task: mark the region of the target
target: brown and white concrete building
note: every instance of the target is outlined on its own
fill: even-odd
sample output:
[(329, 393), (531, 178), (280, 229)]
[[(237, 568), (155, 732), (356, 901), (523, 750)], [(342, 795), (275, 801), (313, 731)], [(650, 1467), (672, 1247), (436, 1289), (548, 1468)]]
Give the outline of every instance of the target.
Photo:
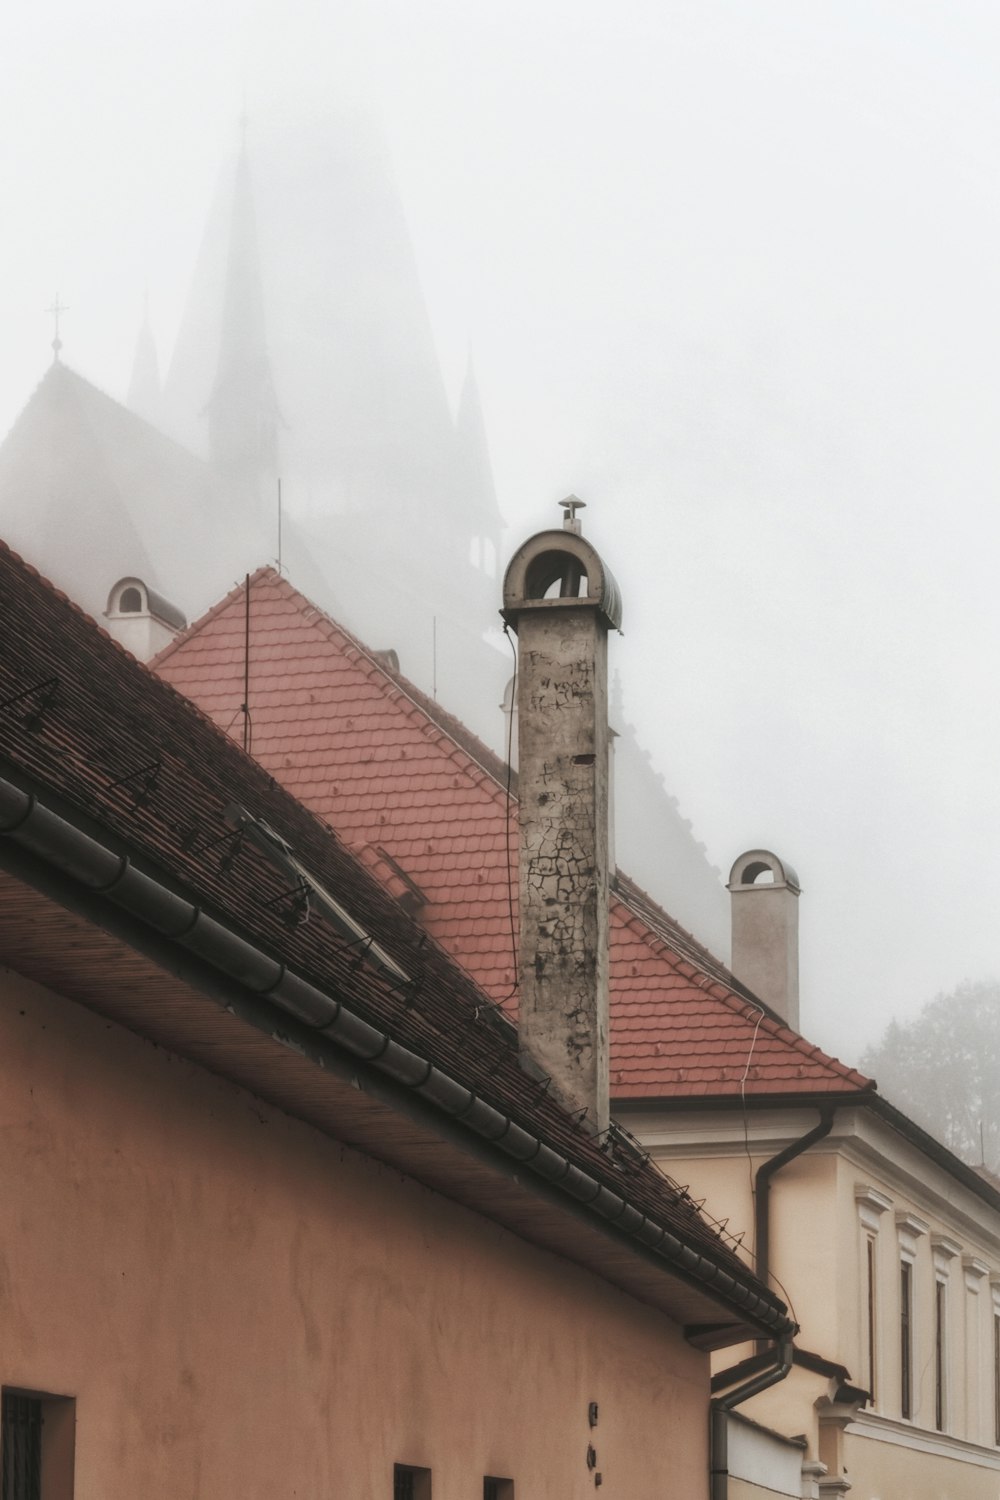
[[(665, 1169), (743, 1236), (743, 1255), (791, 1304), (802, 1329), (789, 1378), (749, 1402), (732, 1421), (731, 1469), (755, 1475), (753, 1446), (768, 1439), (743, 1419), (805, 1440), (780, 1461), (795, 1467), (803, 1493), (928, 1500), (993, 1500), (1000, 1482), (1000, 1196), (994, 1187), (896, 1111), (871, 1080), (814, 1047), (800, 1032), (796, 947), (799, 881), (793, 870), (769, 850), (752, 850), (735, 862), (732, 876), (734, 972), (720, 964), (618, 870), (610, 875), (609, 1082), (613, 1109)], [(517, 779), (454, 720), (273, 573), (263, 569), (254, 579), (250, 627), (256, 752), (265, 766), (325, 818), (498, 1002), (517, 1005), (509, 894), (518, 890), (519, 838), (512, 808)], [(156, 668), (234, 735), (239, 729), (246, 601), (236, 592), (163, 653)], [(748, 1344), (746, 1377), (758, 1366)]]
[(782, 1350), (794, 1329), (781, 1297), (766, 1290), (686, 1192), (664, 1179), (617, 1128), (597, 1137), (558, 1103), (539, 1068), (527, 1069), (505, 1015), (330, 829), (168, 684), (156, 678), (10, 553), (0, 548), (0, 1384), (3, 1388), (2, 1459), (7, 1500), (265, 1494), (504, 1500), (520, 1495), (698, 1496), (709, 1492), (710, 1350), (759, 1338)]

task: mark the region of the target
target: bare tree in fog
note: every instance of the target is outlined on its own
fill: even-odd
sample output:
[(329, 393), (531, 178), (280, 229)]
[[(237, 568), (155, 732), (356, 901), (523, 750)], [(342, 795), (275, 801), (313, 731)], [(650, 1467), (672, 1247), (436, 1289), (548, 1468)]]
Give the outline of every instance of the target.
[(861, 1058), (861, 1068), (878, 1081), (880, 1092), (971, 1165), (983, 1164), (995, 1172), (1000, 1168), (1000, 980), (963, 981), (956, 990), (927, 1002), (914, 1020), (902, 1024), (893, 1019), (879, 1043), (869, 1048)]

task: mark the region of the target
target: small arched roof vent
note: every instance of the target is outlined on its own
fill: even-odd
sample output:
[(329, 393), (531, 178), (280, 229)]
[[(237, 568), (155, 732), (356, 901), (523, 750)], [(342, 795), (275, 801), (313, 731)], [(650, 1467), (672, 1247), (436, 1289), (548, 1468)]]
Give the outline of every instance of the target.
[(110, 591), (106, 613), (107, 617), (151, 616), (172, 630), (177, 631), (186, 629), (187, 622), (183, 612), (145, 584), (140, 578), (127, 577), (118, 581)]
[(528, 539), (514, 554), (506, 570), (503, 587), (503, 618), (516, 629), (518, 614), (527, 609), (562, 609), (584, 605), (595, 606), (607, 630), (620, 630), (622, 615), (621, 595), (617, 583), (595, 549), (578, 531), (568, 527), (561, 530), (544, 531)]
[(727, 888), (731, 891), (756, 887), (786, 887), (798, 895), (801, 889), (798, 877), (792, 866), (770, 851), (758, 849), (743, 853), (735, 862), (732, 868)]
[(110, 616), (148, 614), (146, 586), (138, 578), (125, 578), (116, 583), (110, 591), (106, 613)]
[(121, 592), (118, 598), (118, 609), (120, 613), (138, 614), (145, 612), (146, 602), (143, 591), (137, 585), (127, 585)]

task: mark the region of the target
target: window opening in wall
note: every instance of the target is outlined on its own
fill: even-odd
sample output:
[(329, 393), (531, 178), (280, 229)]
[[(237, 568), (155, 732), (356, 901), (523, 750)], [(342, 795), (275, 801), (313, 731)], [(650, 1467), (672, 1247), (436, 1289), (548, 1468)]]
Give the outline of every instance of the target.
[(483, 1481), (483, 1500), (514, 1500), (514, 1482), (510, 1479), (491, 1477), (485, 1477)]
[(866, 1240), (867, 1300), (867, 1345), (868, 1367), (868, 1387), (872, 1405), (876, 1405), (876, 1345), (877, 1323), (876, 1254), (876, 1242), (874, 1236), (868, 1236)]
[(74, 1484), (75, 1402), (71, 1397), (4, 1388), (0, 1401), (0, 1500), (72, 1500)]
[(912, 1265), (907, 1261), (902, 1261), (900, 1268), (900, 1408), (902, 1417), (906, 1419), (912, 1418)]
[(41, 1460), (42, 1400), (35, 1397), (4, 1392), (2, 1396), (2, 1411), (0, 1415), (0, 1446), (2, 1450), (2, 1500), (41, 1500)]
[(431, 1470), (426, 1468), (396, 1464), (394, 1470), (393, 1500), (431, 1500)]
[(946, 1283), (940, 1280), (935, 1281), (935, 1425), (938, 1431), (944, 1431), (946, 1417)]
[(995, 1313), (993, 1319), (993, 1385), (994, 1407), (994, 1439), (995, 1445), (1000, 1446), (1000, 1314)]
[(124, 613), (142, 613), (143, 603), (140, 591), (135, 586), (129, 586), (122, 591), (119, 600), (119, 612)]

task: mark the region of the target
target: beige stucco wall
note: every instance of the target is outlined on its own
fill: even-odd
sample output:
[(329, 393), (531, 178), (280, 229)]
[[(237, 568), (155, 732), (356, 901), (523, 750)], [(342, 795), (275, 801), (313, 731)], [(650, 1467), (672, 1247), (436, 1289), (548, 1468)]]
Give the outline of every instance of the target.
[[(465, 1500), (480, 1493), (484, 1473), (515, 1478), (518, 1495), (592, 1496), (585, 1450), (594, 1441), (608, 1498), (706, 1495), (708, 1364), (664, 1317), (578, 1270), (153, 1046), (0, 969), (0, 1383), (76, 1397), (76, 1499), (280, 1496), (390, 1497), (394, 1460), (432, 1467), (434, 1500)], [(596, 1432), (586, 1424), (589, 1401), (601, 1404)]]
[(895, 1443), (879, 1442), (849, 1430), (844, 1437), (844, 1460), (847, 1473), (851, 1481), (850, 1500), (940, 1500), (995, 1500), (1000, 1493), (1000, 1461), (995, 1453), (962, 1451), (933, 1453)]

